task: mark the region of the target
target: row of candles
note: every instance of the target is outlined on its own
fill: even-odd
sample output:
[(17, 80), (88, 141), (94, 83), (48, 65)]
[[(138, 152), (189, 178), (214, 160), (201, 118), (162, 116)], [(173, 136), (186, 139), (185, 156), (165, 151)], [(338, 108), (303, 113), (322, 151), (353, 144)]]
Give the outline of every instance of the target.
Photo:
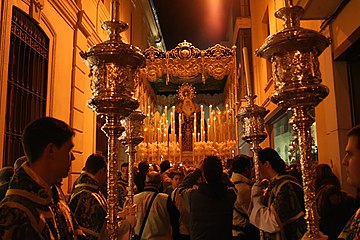
[[(227, 103), (223, 112), (219, 108), (213, 109), (213, 105), (209, 105), (208, 109), (209, 117), (205, 122), (205, 112), (203, 104), (200, 107), (200, 112), (196, 113), (193, 113), (194, 122), (193, 123), (193, 131), (192, 135), (193, 149), (195, 148), (195, 143), (202, 142), (209, 142), (220, 143), (235, 140), (237, 143), (237, 126), (235, 104), (237, 96), (237, 85), (235, 82), (235, 95), (233, 92), (234, 101), (230, 101), (230, 108)], [(162, 114), (158, 112), (152, 113), (149, 105), (145, 111), (147, 116), (144, 122), (144, 143), (167, 143), (168, 148), (175, 144), (180, 147), (180, 158), (181, 160), (182, 132), (182, 124), (184, 121), (184, 117), (181, 113), (176, 116), (175, 106), (171, 106), (170, 118), (168, 118), (168, 106), (165, 106)], [(248, 95), (252, 95), (252, 85), (250, 79), (250, 74), (248, 54), (247, 48), (243, 48), (243, 55), (246, 85)], [(176, 124), (175, 123), (176, 117), (178, 117), (178, 136), (176, 136), (175, 129)], [(197, 129), (197, 118), (200, 118), (200, 129)]]
[[(230, 109), (227, 103), (223, 112), (218, 108), (214, 111), (212, 105), (209, 106), (209, 117), (205, 122), (205, 112), (203, 104), (200, 107), (200, 112), (196, 113), (193, 113), (193, 134), (192, 132), (193, 143), (207, 141), (220, 142), (224, 142), (227, 140), (235, 140), (236, 136), (234, 131), (236, 122), (234, 109)], [(182, 136), (182, 125), (184, 121), (184, 115), (180, 113), (176, 115), (175, 106), (171, 107), (170, 119), (167, 118), (168, 112), (168, 108), (166, 105), (162, 114), (158, 112), (154, 114), (148, 113), (145, 122), (145, 136), (144, 142), (178, 142), (181, 146)], [(175, 125), (176, 116), (178, 117), (178, 136), (176, 136)], [(197, 120), (200, 116), (200, 125), (197, 127)]]

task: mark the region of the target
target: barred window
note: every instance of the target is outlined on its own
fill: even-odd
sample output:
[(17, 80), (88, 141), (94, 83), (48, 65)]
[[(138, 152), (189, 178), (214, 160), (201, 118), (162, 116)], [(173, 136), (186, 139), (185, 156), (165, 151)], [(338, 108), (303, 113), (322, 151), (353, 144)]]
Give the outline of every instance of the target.
[(47, 82), (49, 45), (49, 39), (36, 22), (18, 8), (13, 7), (11, 30), (7, 88), (7, 97), (5, 131), (4, 166), (8, 165), (12, 165), (17, 158), (24, 155), (21, 142), (22, 133), (27, 124), (38, 118), (45, 116), (46, 112)]

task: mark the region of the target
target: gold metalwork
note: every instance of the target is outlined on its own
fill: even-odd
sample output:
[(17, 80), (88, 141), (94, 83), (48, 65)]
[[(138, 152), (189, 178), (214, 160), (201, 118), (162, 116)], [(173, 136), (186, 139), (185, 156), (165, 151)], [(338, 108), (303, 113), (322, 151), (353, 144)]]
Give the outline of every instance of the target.
[(312, 175), (311, 134), (310, 128), (315, 119), (308, 113), (315, 108), (328, 94), (328, 88), (321, 84), (321, 77), (319, 67), (318, 57), (331, 42), (325, 37), (316, 31), (300, 28), (300, 19), (304, 10), (298, 6), (293, 6), (291, 0), (285, 0), (285, 7), (278, 10), (275, 14), (276, 18), (281, 18), (285, 21), (283, 30), (267, 38), (264, 44), (256, 53), (259, 56), (267, 59), (272, 62), (273, 76), (275, 85), (275, 89), (270, 100), (272, 101), (285, 109), (291, 109), (293, 115), (289, 121), (293, 128), (299, 142), (300, 159), (304, 192), (307, 226), (308, 231), (304, 235), (303, 239), (325, 239), (319, 231), (316, 207), (314, 186)]
[(178, 98), (183, 101), (183, 100), (188, 99), (193, 99), (195, 97), (196, 93), (194, 87), (188, 83), (185, 83), (177, 90), (178, 94)]
[(121, 120), (130, 115), (140, 104), (133, 96), (136, 86), (136, 77), (139, 68), (143, 66), (145, 62), (145, 58), (137, 47), (127, 44), (121, 40), (120, 33), (124, 31), (128, 28), (127, 24), (119, 20), (119, 10), (120, 0), (112, 0), (111, 5), (111, 20), (103, 23), (102, 27), (109, 32), (109, 40), (91, 47), (88, 51), (79, 53), (90, 69), (92, 96), (88, 103), (89, 107), (98, 114), (105, 117), (106, 121), (102, 129), (108, 138), (108, 145), (107, 188), (108, 195), (107, 200), (108, 205), (107, 212), (107, 230), (110, 239), (117, 239), (116, 230), (119, 223), (117, 220), (117, 193), (116, 189), (117, 173), (117, 164), (116, 141), (125, 129), (121, 124)]
[(264, 108), (264, 107), (256, 105), (253, 100), (257, 97), (248, 92), (248, 96), (244, 97), (248, 100), (248, 105), (241, 108), (239, 113), (237, 117), (239, 118), (242, 124), (242, 132), (243, 130), (242, 139), (251, 145), (250, 147), (253, 152), (253, 157), (255, 169), (255, 178), (257, 182), (260, 182), (259, 162), (258, 155), (260, 148), (259, 144), (266, 139), (267, 135), (265, 131), (264, 124), (264, 118), (269, 111)]
[(136, 146), (140, 144), (144, 139), (144, 125), (143, 121), (146, 116), (140, 110), (136, 110), (126, 118), (125, 125), (125, 132), (120, 139), (123, 144), (127, 147), (127, 152), (129, 156), (129, 188), (128, 192), (129, 204), (133, 206), (134, 186), (134, 171), (135, 155), (137, 151)]
[(217, 80), (222, 80), (227, 75), (231, 74), (235, 71), (233, 63), (236, 56), (235, 52), (231, 49), (218, 44), (205, 50), (200, 50), (187, 41), (183, 41), (185, 42), (179, 43), (177, 47), (167, 52), (151, 47), (145, 50), (144, 54), (146, 58), (146, 67), (141, 70), (141, 76), (147, 79), (148, 81), (153, 82), (165, 75), (166, 75), (166, 84), (171, 78), (175, 77), (181, 79), (185, 79), (194, 78), (201, 74), (203, 83), (205, 83), (206, 78), (210, 76), (214, 77)]

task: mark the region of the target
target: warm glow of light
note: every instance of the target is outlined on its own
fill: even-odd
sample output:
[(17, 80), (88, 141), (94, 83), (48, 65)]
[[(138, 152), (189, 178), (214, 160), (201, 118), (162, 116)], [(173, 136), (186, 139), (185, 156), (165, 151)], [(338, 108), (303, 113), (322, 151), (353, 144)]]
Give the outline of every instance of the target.
[(222, 9), (223, 7), (223, 1), (225, 0), (208, 0), (206, 5), (204, 6), (206, 19), (204, 19), (205, 27), (205, 28), (209, 30), (210, 31), (206, 33), (209, 34), (216, 34), (222, 31), (223, 26), (221, 25), (225, 24), (223, 22), (224, 13)]

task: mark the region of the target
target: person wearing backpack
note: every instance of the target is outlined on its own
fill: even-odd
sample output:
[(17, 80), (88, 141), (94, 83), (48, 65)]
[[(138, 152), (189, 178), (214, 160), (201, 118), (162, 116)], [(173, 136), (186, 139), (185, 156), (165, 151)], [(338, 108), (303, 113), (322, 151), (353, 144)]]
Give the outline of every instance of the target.
[(168, 194), (164, 193), (160, 193), (160, 188), (162, 184), (161, 176), (159, 172), (152, 171), (146, 174), (144, 191), (139, 193), (134, 196), (134, 202), (137, 207), (137, 220), (135, 228), (136, 239), (157, 240), (165, 240), (178, 239), (179, 233), (179, 212)]

